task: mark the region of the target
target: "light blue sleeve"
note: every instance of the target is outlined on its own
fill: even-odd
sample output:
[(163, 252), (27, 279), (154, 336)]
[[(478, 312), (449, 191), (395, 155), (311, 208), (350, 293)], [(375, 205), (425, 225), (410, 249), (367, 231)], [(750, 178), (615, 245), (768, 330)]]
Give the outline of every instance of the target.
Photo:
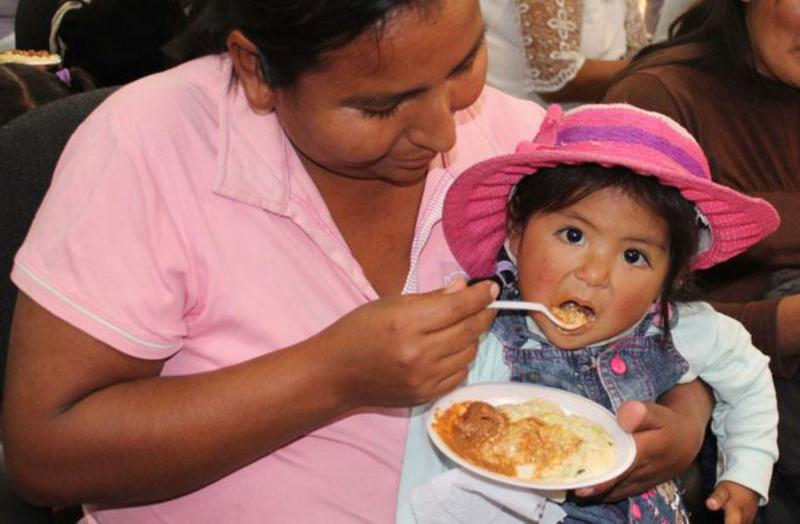
[(750, 335), (739, 322), (717, 312), (707, 303), (696, 302), (679, 305), (679, 321), (672, 334), (676, 348), (689, 363), (691, 369), (680, 381), (688, 381), (698, 376), (713, 389), (716, 401), (712, 416), (712, 430), (717, 438), (720, 455), (718, 480), (728, 480), (745, 486), (760, 494), (762, 504), (766, 504), (773, 465), (778, 456), (777, 441), (778, 412), (775, 391), (768, 365), (769, 359), (752, 344)]
[[(399, 524), (415, 524), (410, 502), (411, 491), (416, 487), (426, 483), (439, 474), (456, 466), (435, 449), (427, 434), (427, 419), (432, 403), (412, 408), (408, 429), (398, 497), (396, 519)], [(481, 337), (478, 353), (470, 368), (467, 384), (494, 381), (509, 381), (511, 372), (504, 362), (502, 346), (493, 334), (487, 333)]]

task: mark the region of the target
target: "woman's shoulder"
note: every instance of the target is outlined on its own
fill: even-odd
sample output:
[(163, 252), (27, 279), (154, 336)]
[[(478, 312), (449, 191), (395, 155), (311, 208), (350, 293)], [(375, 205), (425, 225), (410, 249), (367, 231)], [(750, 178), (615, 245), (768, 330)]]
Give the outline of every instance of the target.
[(681, 60), (687, 57), (687, 52), (680, 49), (664, 49), (646, 57), (615, 79), (604, 98), (604, 102), (622, 102), (665, 114), (686, 125), (695, 113), (698, 106), (705, 107), (710, 100), (709, 95), (726, 96), (722, 78), (713, 72), (704, 70)]
[(162, 72), (147, 76), (117, 89), (93, 114), (91, 118), (115, 121), (132, 130), (139, 128), (149, 133), (160, 131), (171, 133), (182, 127), (196, 127), (204, 123), (203, 116), (212, 116), (215, 121), (222, 97), (230, 85), (230, 67), (226, 60), (219, 56), (207, 56), (180, 65)]
[(506, 93), (490, 85), (486, 85), (477, 104), (473, 105), (470, 109), (484, 111), (484, 117), (491, 122), (504, 122), (517, 119), (526, 120), (537, 117), (541, 120), (546, 112), (545, 108), (535, 102), (525, 98), (520, 98)]
[(524, 140), (532, 140), (537, 133), (546, 112), (544, 108), (533, 101), (517, 98), (487, 85), (478, 100), (473, 105), (456, 115), (456, 122), (458, 129), (458, 148), (462, 150), (487, 151), (487, 156), (493, 156), (513, 153), (517, 145)]
[(625, 81), (631, 83), (641, 82), (643, 78), (655, 78), (668, 88), (679, 89), (683, 86), (691, 86), (720, 82), (720, 77), (715, 72), (699, 65), (699, 61), (706, 51), (694, 45), (683, 45), (660, 49), (640, 58), (635, 59), (631, 66), (619, 76), (615, 84)]

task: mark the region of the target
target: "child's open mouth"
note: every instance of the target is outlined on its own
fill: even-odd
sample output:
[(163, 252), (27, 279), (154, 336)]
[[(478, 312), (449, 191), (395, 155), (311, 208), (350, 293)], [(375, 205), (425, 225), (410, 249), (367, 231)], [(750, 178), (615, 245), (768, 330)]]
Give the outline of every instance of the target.
[(595, 315), (593, 310), (590, 306), (581, 305), (573, 301), (566, 301), (559, 306), (550, 309), (554, 315), (570, 326), (569, 329), (557, 328), (564, 333), (570, 333), (582, 328), (589, 324), (595, 320)]

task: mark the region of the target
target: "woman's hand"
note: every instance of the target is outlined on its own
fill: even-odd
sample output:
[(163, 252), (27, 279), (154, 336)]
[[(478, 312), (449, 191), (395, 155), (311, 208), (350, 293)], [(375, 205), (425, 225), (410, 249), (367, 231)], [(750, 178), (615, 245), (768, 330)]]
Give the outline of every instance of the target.
[(739, 484), (728, 481), (720, 481), (706, 502), (707, 508), (712, 511), (716, 511), (723, 509), (725, 513), (725, 524), (749, 524), (754, 521), (758, 507), (759, 495), (755, 492)]
[(620, 477), (596, 486), (575, 490), (576, 497), (590, 497), (594, 500), (614, 501), (641, 493), (663, 482), (674, 478), (687, 468), (700, 450), (713, 403), (710, 393), (700, 381), (696, 380), (690, 383), (677, 386), (663, 395), (659, 404), (629, 401), (620, 406), (617, 415), (620, 427), (633, 434), (637, 450), (636, 459), (630, 468)]
[(358, 308), (319, 334), (325, 340), (332, 370), (346, 403), (353, 408), (368, 406), (408, 406), (424, 403), (453, 389), (467, 377), (469, 363), (475, 358), (478, 338), (489, 326), (495, 314), (486, 307), (496, 296), (499, 290), (496, 284), (487, 281), (469, 287), (460, 279), (443, 290), (422, 294), (388, 297)]

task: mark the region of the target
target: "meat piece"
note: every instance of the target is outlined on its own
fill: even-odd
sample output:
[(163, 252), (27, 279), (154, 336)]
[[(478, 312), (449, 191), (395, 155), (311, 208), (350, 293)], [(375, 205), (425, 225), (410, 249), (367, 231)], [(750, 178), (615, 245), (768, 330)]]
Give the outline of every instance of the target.
[(455, 431), (461, 435), (465, 440), (484, 440), (502, 431), (505, 426), (507, 421), (505, 416), (492, 406), (484, 402), (472, 402), (467, 408), (460, 418), (455, 423)]

